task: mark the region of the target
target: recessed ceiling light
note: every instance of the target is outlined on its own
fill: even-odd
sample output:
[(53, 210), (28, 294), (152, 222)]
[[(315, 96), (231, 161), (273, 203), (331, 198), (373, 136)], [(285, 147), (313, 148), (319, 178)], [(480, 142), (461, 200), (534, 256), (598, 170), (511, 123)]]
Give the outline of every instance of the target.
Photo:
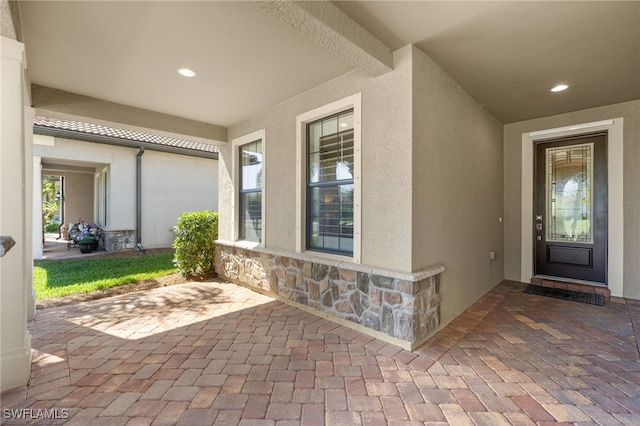
[(565, 90), (570, 86), (563, 84), (561, 84), (556, 86), (551, 89), (552, 92), (560, 92)]
[(179, 74), (186, 77), (193, 77), (197, 74), (192, 70), (187, 68), (182, 68), (178, 70), (178, 72)]

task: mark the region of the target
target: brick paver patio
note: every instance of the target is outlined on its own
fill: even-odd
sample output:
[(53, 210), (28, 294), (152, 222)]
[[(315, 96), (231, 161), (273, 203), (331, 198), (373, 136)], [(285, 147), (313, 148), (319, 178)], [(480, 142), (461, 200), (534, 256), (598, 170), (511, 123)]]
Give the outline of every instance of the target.
[(30, 385), (2, 393), (2, 423), (105, 425), (177, 424), (182, 425), (286, 425), (417, 424), (494, 425), (572, 424), (640, 425), (640, 366), (638, 342), (640, 327), (640, 301), (614, 300), (602, 307), (524, 294), (524, 284), (503, 282), (418, 350), (410, 352), (232, 284), (211, 282), (180, 285), (40, 311), (30, 327), (33, 337), (33, 365)]

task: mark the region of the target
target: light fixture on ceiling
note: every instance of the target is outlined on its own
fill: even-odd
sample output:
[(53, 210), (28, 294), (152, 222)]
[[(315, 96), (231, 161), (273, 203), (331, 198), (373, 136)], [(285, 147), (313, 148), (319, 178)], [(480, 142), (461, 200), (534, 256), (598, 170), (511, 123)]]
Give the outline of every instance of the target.
[(192, 70), (187, 68), (182, 68), (178, 70), (178, 72), (179, 74), (185, 77), (193, 77), (197, 74)]
[(569, 86), (564, 84), (561, 84), (557, 85), (550, 90), (553, 92), (560, 92), (566, 90)]

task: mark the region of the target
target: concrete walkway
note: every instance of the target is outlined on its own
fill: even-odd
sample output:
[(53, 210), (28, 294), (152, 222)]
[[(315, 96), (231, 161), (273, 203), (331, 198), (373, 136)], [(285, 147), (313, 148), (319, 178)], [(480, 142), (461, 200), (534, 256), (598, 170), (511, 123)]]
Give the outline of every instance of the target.
[(418, 350), (411, 353), (232, 284), (209, 282), (174, 286), (41, 311), (32, 325), (34, 356), (30, 386), (2, 393), (2, 422), (6, 424), (44, 424), (111, 425), (168, 424), (191, 425), (294, 425), (420, 424), (493, 425), (573, 424), (640, 425), (640, 364), (638, 346), (640, 323), (640, 301), (614, 300), (601, 307), (525, 294), (521, 283), (502, 283)]
[(69, 245), (69, 241), (59, 237), (57, 233), (46, 233), (44, 238), (43, 255), (42, 260), (53, 260), (79, 258), (87, 258), (101, 254), (108, 253), (101, 247), (90, 253), (81, 253), (78, 245)]

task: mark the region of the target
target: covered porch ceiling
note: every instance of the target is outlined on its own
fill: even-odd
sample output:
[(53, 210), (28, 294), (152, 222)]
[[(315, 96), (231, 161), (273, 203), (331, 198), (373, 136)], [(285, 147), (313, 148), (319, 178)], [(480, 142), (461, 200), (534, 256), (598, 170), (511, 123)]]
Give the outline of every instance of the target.
[[(90, 115), (87, 98), (188, 120), (192, 128), (202, 124), (202, 138), (223, 140), (226, 132), (206, 133), (217, 126), (223, 129), (356, 68), (367, 69), (375, 77), (391, 67), (390, 52), (413, 43), (435, 60), (460, 86), (503, 123), (507, 123), (632, 100), (640, 98), (640, 2), (607, 1), (577, 2), (517, 2), (351, 1), (290, 3), (213, 1), (184, 2), (168, 1), (120, 2), (31, 1), (19, 3), (30, 80), (35, 85), (34, 104), (39, 114), (73, 113), (81, 107)], [(190, 67), (197, 76), (185, 79), (176, 70)], [(550, 88), (561, 83), (569, 85), (568, 91), (551, 93)], [(59, 93), (82, 95), (77, 99)]]

